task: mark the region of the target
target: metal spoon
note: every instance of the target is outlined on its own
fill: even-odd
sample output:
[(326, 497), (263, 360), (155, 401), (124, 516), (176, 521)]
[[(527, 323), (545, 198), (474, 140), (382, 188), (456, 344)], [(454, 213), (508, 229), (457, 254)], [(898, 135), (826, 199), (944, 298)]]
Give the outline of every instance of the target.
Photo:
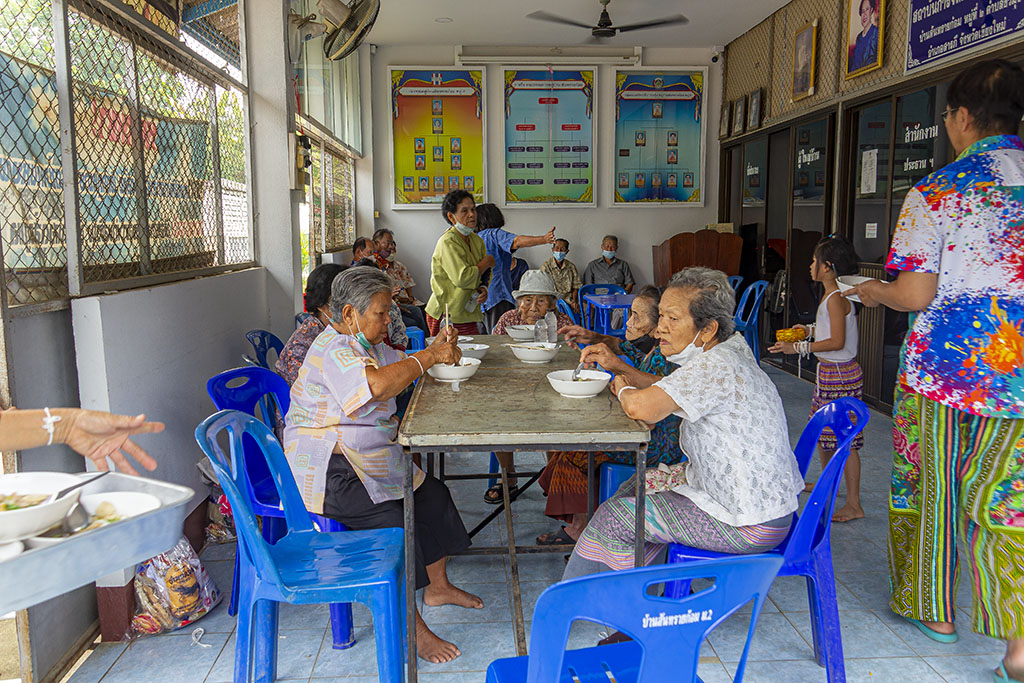
[(580, 362), (573, 372), (571, 377), (571, 381), (577, 381), (581, 371), (584, 367), (584, 362)]
[(69, 511), (62, 521), (61, 527), (63, 535), (68, 536), (72, 535), (80, 531), (90, 524), (90, 515), (80, 503), (76, 502)]
[(48, 502), (59, 499), (68, 493), (82, 487), (92, 483), (106, 475), (109, 474), (109, 470), (99, 473), (98, 475), (86, 480), (81, 481), (58, 492), (44, 502)]

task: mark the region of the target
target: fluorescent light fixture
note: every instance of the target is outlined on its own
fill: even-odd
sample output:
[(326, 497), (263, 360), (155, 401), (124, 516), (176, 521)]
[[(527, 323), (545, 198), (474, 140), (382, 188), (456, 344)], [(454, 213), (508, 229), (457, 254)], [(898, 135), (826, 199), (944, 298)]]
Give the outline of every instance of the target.
[(460, 65), (505, 64), (514, 65), (543, 64), (611, 64), (637, 66), (642, 65), (642, 48), (638, 46), (634, 47), (572, 46), (559, 47), (488, 46), (455, 46), (455, 64)]

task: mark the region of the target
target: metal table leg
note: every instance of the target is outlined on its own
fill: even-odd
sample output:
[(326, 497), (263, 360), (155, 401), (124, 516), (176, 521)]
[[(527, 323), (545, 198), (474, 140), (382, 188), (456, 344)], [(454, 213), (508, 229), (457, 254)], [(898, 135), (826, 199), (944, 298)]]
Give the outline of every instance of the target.
[(634, 567), (638, 568), (643, 566), (645, 545), (645, 474), (647, 447), (645, 443), (638, 450), (636, 458), (636, 482), (635, 489), (636, 493), (635, 512), (635, 544)]
[[(508, 583), (510, 601), (513, 608), (513, 620), (517, 651), (518, 656), (523, 656), (527, 654), (527, 649), (525, 635), (525, 624), (523, 612), (516, 547), (513, 526), (513, 519), (510, 502), (509, 487), (503, 485), (502, 488), (505, 511), (507, 542), (511, 573), (511, 579)], [(509, 482), (509, 475), (506, 467), (502, 463), (501, 468), (503, 482)]]
[(415, 529), (412, 454), (407, 451), (404, 459), (403, 476), (403, 509), (406, 597), (407, 641), (407, 682), (412, 683), (417, 682), (416, 617), (415, 556), (414, 535)]

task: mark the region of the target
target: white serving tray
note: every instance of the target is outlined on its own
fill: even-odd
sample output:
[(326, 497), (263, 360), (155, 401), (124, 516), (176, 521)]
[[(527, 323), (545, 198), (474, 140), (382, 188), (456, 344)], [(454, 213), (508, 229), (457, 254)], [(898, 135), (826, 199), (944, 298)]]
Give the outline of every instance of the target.
[(22, 609), (55, 597), (171, 549), (182, 536), (186, 508), (194, 493), (190, 488), (151, 479), (113, 473), (82, 489), (83, 494), (111, 491), (130, 491), (147, 493), (156, 496), (162, 504), (158, 509), (80, 534), (54, 545), (27, 550), (16, 556), (0, 563), (0, 614)]

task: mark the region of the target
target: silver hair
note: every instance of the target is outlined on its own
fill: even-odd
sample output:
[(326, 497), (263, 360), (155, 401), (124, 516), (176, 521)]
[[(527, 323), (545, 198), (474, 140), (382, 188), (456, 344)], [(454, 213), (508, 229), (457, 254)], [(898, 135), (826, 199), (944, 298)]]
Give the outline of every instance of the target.
[(602, 238), (602, 242), (607, 241), (605, 240), (610, 240), (614, 241), (618, 246), (619, 241), (617, 236), (612, 234), (607, 234)]
[(703, 330), (713, 321), (718, 323), (716, 340), (720, 342), (729, 338), (734, 333), (734, 323), (735, 293), (724, 273), (715, 269), (694, 266), (685, 268), (673, 275), (666, 288), (679, 288), (696, 292), (690, 302), (689, 311), (697, 330)]
[(391, 293), (393, 288), (392, 280), (387, 274), (376, 268), (368, 266), (357, 266), (348, 269), (335, 277), (331, 287), (330, 309), (332, 320), (337, 323), (342, 323), (342, 312), (345, 305), (352, 305), (360, 315), (365, 314), (374, 295), (384, 292)]

